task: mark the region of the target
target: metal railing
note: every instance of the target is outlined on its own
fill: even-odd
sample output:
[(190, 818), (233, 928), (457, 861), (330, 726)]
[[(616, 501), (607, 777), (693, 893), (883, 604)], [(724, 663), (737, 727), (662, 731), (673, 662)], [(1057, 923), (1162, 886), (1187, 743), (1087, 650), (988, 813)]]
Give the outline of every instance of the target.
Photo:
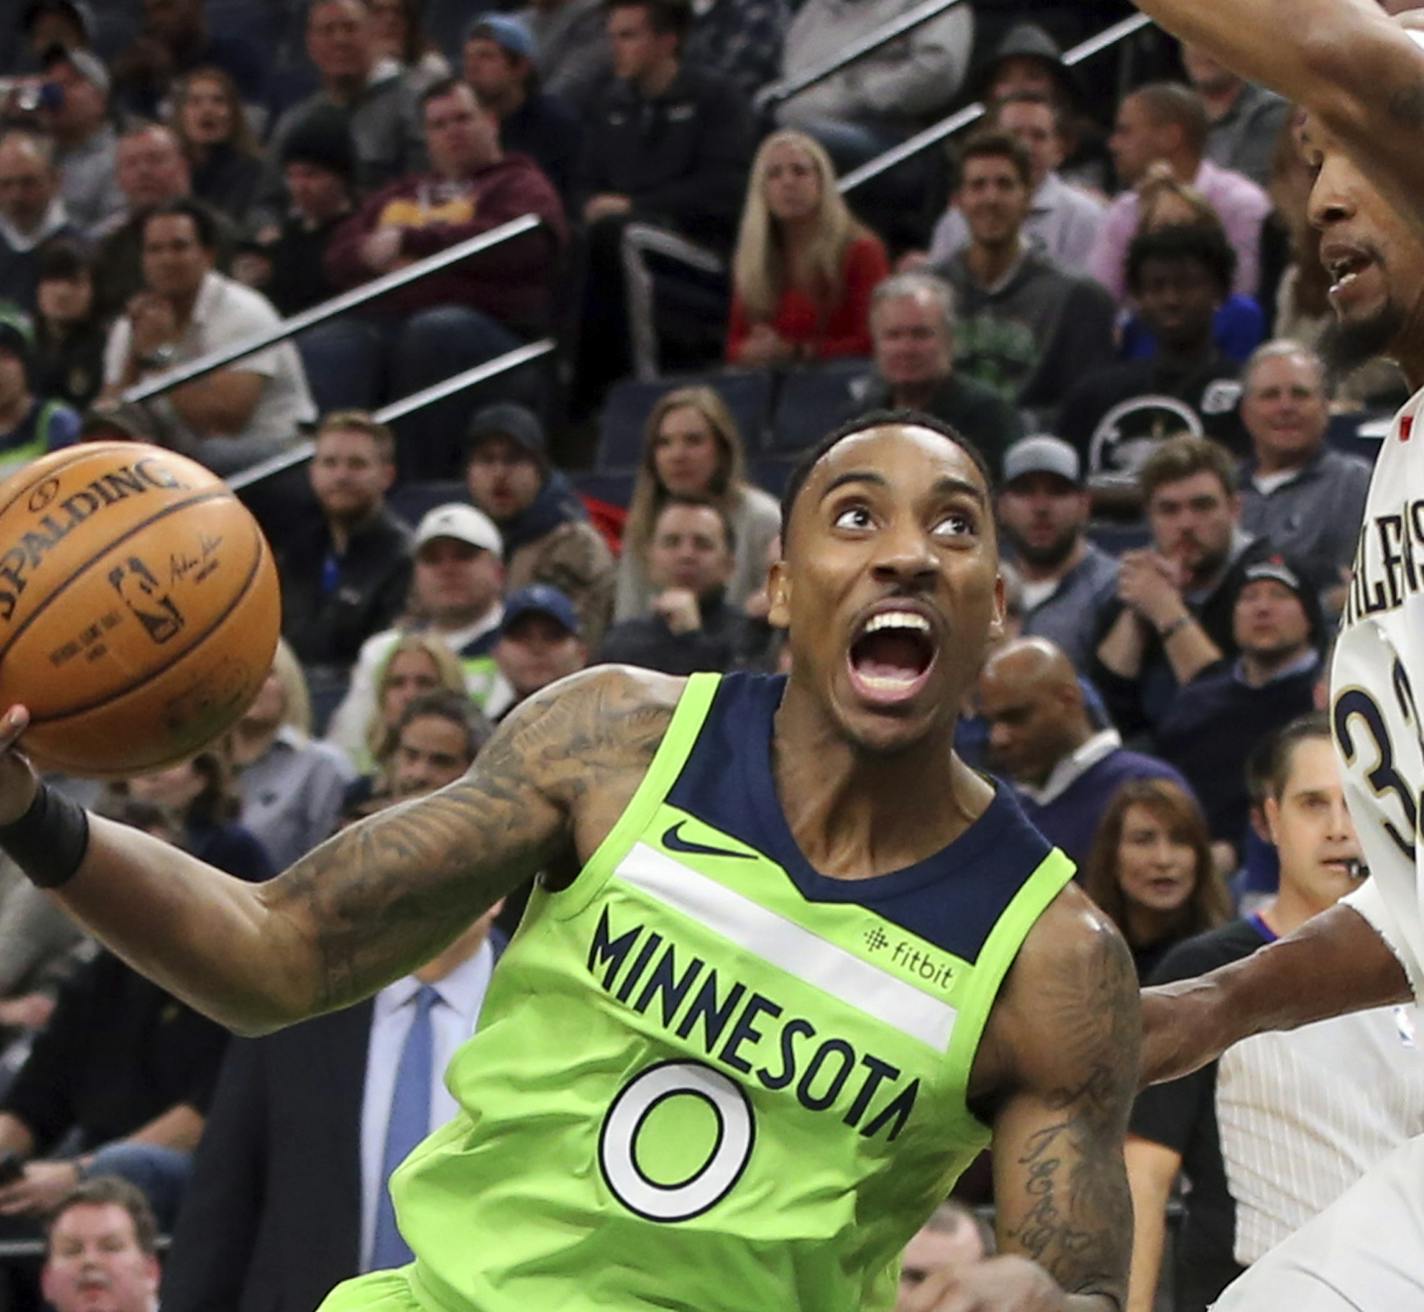
[(961, 4), (965, 0), (925, 0), (921, 4), (886, 23), (848, 46), (836, 56), (796, 76), (774, 82), (762, 88), (754, 98), (754, 108), (760, 113), (783, 103), (870, 53)]
[[(844, 195), (978, 121), (987, 111), (983, 102), (973, 102), (843, 176), (838, 182), (838, 189)], [(1152, 22), (1145, 14), (1137, 13), (1117, 22), (1066, 52), (1062, 61), (1065, 66), (1072, 67), (1121, 42)]]
[(533, 214), (526, 214), (400, 269), (384, 275), (290, 317), (268, 329), (142, 380), (129, 388), (122, 395), (123, 402), (142, 403), (263, 350), (449, 266), (541, 227), (544, 220)]
[[(545, 337), (465, 370), (375, 411), (372, 416), (379, 423), (389, 423), (435, 402), (554, 353), (558, 346), (553, 338)], [(240, 471), (225, 480), (231, 489), (240, 490), (309, 460), (315, 449), (314, 441), (304, 440), (290, 448)]]

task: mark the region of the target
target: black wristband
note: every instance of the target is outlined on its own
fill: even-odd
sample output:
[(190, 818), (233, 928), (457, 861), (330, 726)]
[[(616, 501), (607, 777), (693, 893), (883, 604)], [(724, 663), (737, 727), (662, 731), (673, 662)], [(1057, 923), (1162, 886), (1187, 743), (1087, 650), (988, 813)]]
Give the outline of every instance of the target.
[(89, 836), (88, 817), (83, 808), (60, 792), (41, 783), (30, 806), (24, 815), (9, 825), (0, 826), (0, 847), (33, 883), (42, 888), (57, 888), (69, 881), (76, 872), (86, 852)]

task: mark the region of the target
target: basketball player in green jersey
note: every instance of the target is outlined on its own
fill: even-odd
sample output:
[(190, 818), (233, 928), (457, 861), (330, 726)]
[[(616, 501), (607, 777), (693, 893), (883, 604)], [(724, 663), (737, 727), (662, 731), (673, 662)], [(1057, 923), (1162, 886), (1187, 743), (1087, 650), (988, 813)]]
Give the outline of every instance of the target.
[(580, 674), (521, 705), (461, 782), (344, 831), (265, 886), (242, 885), (173, 850), (75, 808), (39, 785), (17, 750), (26, 715), (11, 707), (0, 725), (0, 840), (28, 873), (138, 968), (233, 1028), (254, 1033), (353, 1002), (431, 957), (497, 897), (542, 871), (525, 918), (490, 987), (478, 1032), (452, 1061), (446, 1080), (463, 1110), (415, 1150), (392, 1180), (398, 1218), (416, 1261), (340, 1285), (323, 1308), (490, 1312), (651, 1308), (709, 1312), (883, 1312), (895, 1304), (897, 1255), (977, 1151), (992, 1143), (1000, 1256), (965, 1270), (936, 1272), (915, 1295), (923, 1312), (1108, 1312), (1122, 1307), (1132, 1224), (1121, 1147), (1138, 1061), (1137, 986), (1123, 941), (1071, 882), (1072, 865), (1029, 826), (1011, 799), (952, 755), (956, 713), (1002, 620), (1002, 594), (987, 478), (977, 455), (937, 421), (906, 414), (868, 417), (831, 436), (794, 477), (784, 506), (785, 552), (771, 570), (772, 622), (789, 628), (793, 674), (675, 679), (615, 667)]

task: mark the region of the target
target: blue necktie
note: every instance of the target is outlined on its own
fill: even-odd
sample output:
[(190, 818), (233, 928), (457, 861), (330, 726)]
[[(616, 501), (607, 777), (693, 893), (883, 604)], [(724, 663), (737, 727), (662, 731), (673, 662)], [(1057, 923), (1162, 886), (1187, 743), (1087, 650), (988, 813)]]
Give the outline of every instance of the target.
[(402, 1266), (412, 1260), (414, 1255), (398, 1231), (389, 1186), (390, 1175), (428, 1134), (434, 1049), (431, 1010), (440, 997), (433, 987), (423, 984), (413, 996), (415, 1012), (399, 1058), (385, 1140), (372, 1253), (372, 1269), (381, 1270)]

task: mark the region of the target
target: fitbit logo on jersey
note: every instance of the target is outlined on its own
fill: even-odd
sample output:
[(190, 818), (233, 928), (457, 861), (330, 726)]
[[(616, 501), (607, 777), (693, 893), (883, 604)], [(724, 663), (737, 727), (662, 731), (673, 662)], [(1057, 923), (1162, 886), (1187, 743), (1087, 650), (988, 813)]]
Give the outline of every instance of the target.
[(904, 940), (896, 942), (891, 954), (892, 962), (903, 965), (907, 972), (941, 988), (947, 987), (952, 979), (953, 971), (951, 966), (932, 960), (928, 954), (919, 948), (911, 945)]
[(121, 501), (158, 489), (180, 489), (188, 486), (155, 458), (144, 458), (100, 476), (55, 504), (55, 479), (41, 485), (32, 493), (29, 505), (32, 511), (48, 510), (30, 529), (21, 535), (19, 542), (0, 555), (0, 620), (10, 621), (31, 573), (41, 565), (45, 556), (86, 519)]
[(871, 954), (878, 954), (890, 947), (889, 959), (891, 963), (901, 968), (905, 974), (943, 989), (948, 988), (953, 979), (954, 967), (941, 960), (937, 960), (922, 948), (902, 938), (892, 941), (878, 924), (864, 933), (864, 941)]

